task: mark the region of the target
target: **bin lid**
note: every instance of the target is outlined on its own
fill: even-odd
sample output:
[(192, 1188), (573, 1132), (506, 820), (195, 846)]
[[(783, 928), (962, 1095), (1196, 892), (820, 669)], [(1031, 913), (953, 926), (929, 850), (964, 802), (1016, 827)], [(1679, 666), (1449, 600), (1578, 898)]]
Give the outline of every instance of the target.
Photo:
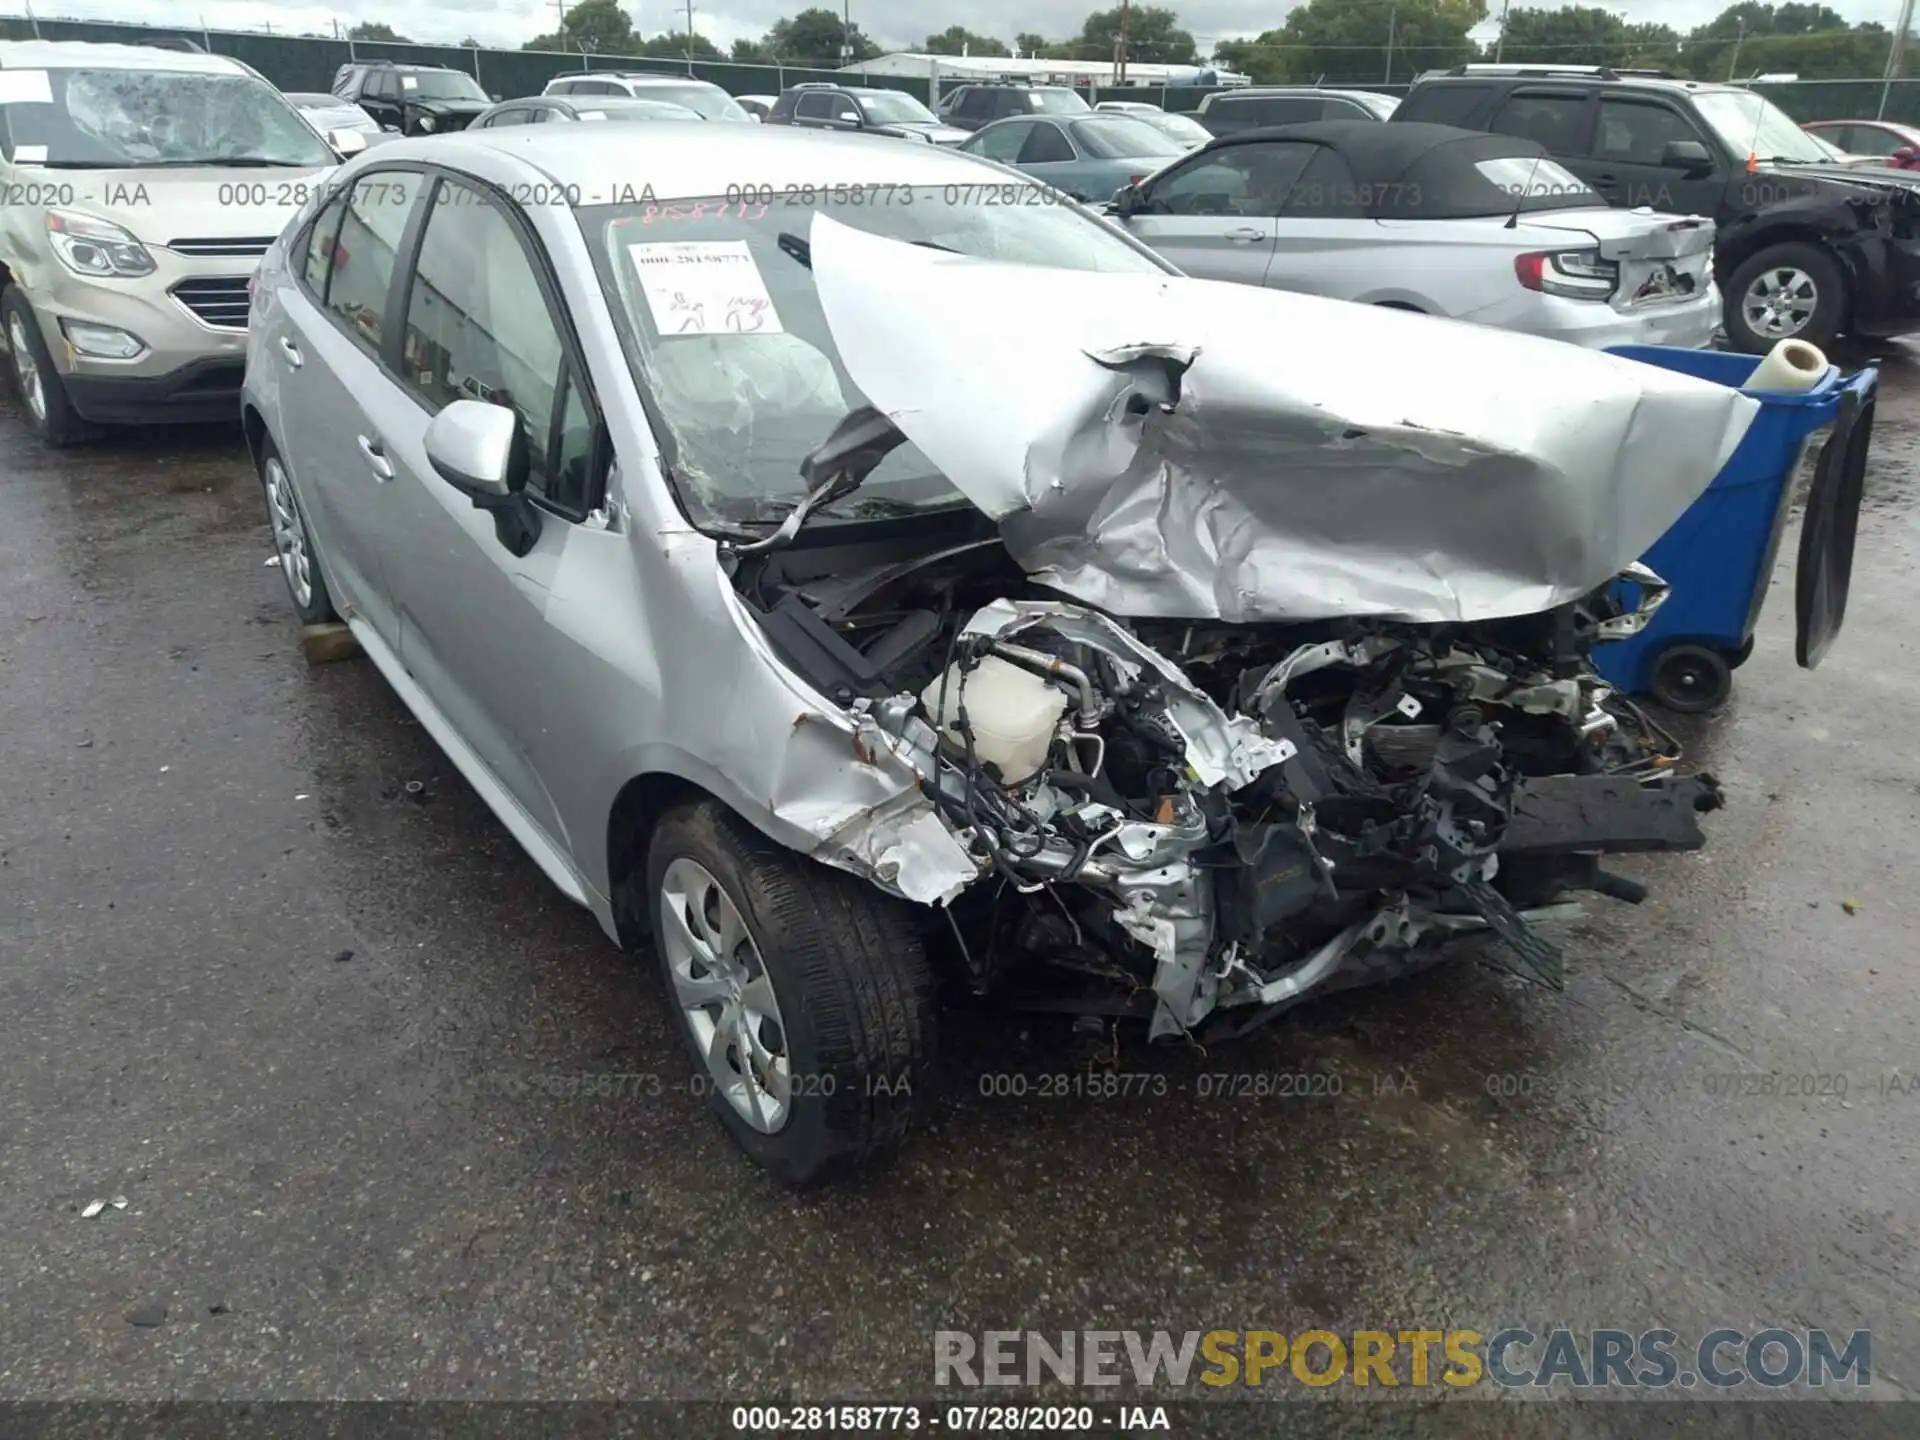
[(1803, 519), (1796, 568), (1796, 660), (1804, 669), (1817, 667), (1841, 629), (1848, 597), (1865, 470), (1876, 403), (1877, 375), (1848, 388), (1840, 398), (1833, 430), (1820, 452)]

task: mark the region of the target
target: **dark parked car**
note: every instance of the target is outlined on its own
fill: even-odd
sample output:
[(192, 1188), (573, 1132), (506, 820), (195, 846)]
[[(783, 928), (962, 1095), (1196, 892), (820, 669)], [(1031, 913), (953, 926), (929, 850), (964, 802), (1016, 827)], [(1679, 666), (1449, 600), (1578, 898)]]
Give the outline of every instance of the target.
[(764, 119), (769, 124), (865, 132), (920, 139), (955, 147), (968, 139), (970, 132), (944, 123), (908, 92), (890, 89), (840, 86), (827, 82), (808, 82), (785, 89)]
[(1661, 73), (1589, 67), (1467, 66), (1421, 78), (1393, 116), (1394, 122), (1427, 121), (1528, 137), (1615, 205), (1703, 215), (1716, 221), (1715, 273), (1724, 299), (1724, 325), (1734, 347), (1757, 354), (1792, 336), (1825, 345), (1840, 333), (1882, 336), (1920, 331), (1920, 176), (1882, 167), (1847, 164), (1764, 97), (1743, 87), (1682, 80)]
[(1039, 114), (1068, 116), (1090, 112), (1092, 108), (1078, 92), (1067, 86), (1034, 86), (1005, 83), (960, 85), (944, 99), (939, 108), (939, 118), (949, 125), (968, 131), (977, 131), (993, 121), (1011, 116)]
[(1214, 136), (1230, 135), (1244, 130), (1331, 120), (1386, 120), (1392, 115), (1398, 102), (1391, 96), (1360, 90), (1335, 90), (1298, 86), (1294, 87), (1263, 87), (1214, 92), (1204, 98), (1194, 118)]
[(469, 73), (444, 67), (378, 61), (353, 63), (337, 71), (332, 93), (361, 107), (384, 129), (409, 136), (461, 130), (495, 102)]

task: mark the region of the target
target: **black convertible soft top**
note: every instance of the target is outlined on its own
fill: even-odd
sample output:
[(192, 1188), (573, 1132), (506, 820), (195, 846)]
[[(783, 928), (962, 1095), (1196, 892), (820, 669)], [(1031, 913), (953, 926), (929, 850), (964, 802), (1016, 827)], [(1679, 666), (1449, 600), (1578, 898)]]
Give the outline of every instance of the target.
[[(1511, 213), (1524, 195), (1523, 211), (1602, 205), (1606, 202), (1551, 161), (1541, 144), (1521, 137), (1472, 131), (1433, 123), (1342, 120), (1247, 130), (1216, 140), (1197, 153), (1213, 153), (1261, 143), (1306, 142), (1323, 148), (1309, 174), (1314, 186), (1350, 187), (1365, 218), (1414, 220), (1483, 217)], [(1486, 160), (1510, 163), (1481, 168)]]

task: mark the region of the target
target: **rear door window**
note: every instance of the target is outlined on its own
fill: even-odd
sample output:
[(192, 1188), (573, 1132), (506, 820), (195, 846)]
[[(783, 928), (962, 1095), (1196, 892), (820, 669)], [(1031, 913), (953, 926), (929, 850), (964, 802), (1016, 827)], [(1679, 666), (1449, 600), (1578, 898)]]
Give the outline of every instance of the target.
[(1057, 125), (1045, 122), (1036, 122), (1029, 127), (1030, 132), (1019, 153), (1018, 164), (1067, 162), (1076, 159), (1074, 147)]
[(809, 92), (801, 96), (795, 108), (797, 118), (818, 119), (830, 119), (834, 112), (834, 96), (829, 93), (817, 92)]
[(1494, 132), (1533, 140), (1552, 153), (1563, 155), (1585, 154), (1584, 133), (1589, 98), (1580, 93), (1538, 93), (1516, 92), (1497, 111), (1489, 128)]
[(1402, 119), (1472, 128), (1468, 123), (1469, 119), (1481, 106), (1491, 92), (1487, 85), (1445, 83), (1419, 86), (1409, 96), (1398, 115)]
[(324, 305), (347, 331), (377, 355), (382, 348), (385, 314), (399, 244), (425, 179), (420, 173), (408, 171), (370, 171), (358, 176), (349, 192), (330, 262)]
[(1341, 220), (1365, 218), (1359, 191), (1349, 164), (1337, 153), (1326, 146), (1304, 147), (1285, 146), (1278, 149), (1311, 148), (1311, 155), (1304, 167), (1290, 183), (1280, 215), (1287, 219)]
[(998, 123), (982, 131), (976, 149), (979, 154), (1005, 164), (1013, 164), (1017, 162), (1031, 133), (1036, 129), (1037, 121), (1007, 121)]

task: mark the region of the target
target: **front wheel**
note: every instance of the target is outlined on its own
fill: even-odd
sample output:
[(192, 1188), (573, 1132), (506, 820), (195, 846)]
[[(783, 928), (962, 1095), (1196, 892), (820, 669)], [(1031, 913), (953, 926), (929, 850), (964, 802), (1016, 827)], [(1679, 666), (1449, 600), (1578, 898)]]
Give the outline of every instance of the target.
[(1845, 279), (1839, 263), (1829, 252), (1811, 243), (1793, 242), (1767, 247), (1745, 260), (1733, 273), (1724, 290), (1724, 324), (1731, 346), (1748, 354), (1765, 354), (1784, 339), (1799, 339), (1818, 346), (1829, 346), (1839, 331), (1845, 307)]
[(650, 841), (647, 870), (654, 947), (695, 1066), (695, 1083), (732, 1139), (763, 1167), (790, 1184), (807, 1185), (873, 1162), (899, 1148), (930, 1079), (936, 1027), (934, 976), (905, 905), (853, 877), (815, 864), (772, 843), (713, 800), (678, 808), (663, 818)]
[(93, 430), (72, 406), (63, 380), (53, 364), (36, 317), (27, 298), (17, 286), (9, 285), (0, 299), (0, 324), (4, 325), (12, 371), (27, 414), (28, 423), (34, 434), (50, 447), (64, 448), (88, 437)]

